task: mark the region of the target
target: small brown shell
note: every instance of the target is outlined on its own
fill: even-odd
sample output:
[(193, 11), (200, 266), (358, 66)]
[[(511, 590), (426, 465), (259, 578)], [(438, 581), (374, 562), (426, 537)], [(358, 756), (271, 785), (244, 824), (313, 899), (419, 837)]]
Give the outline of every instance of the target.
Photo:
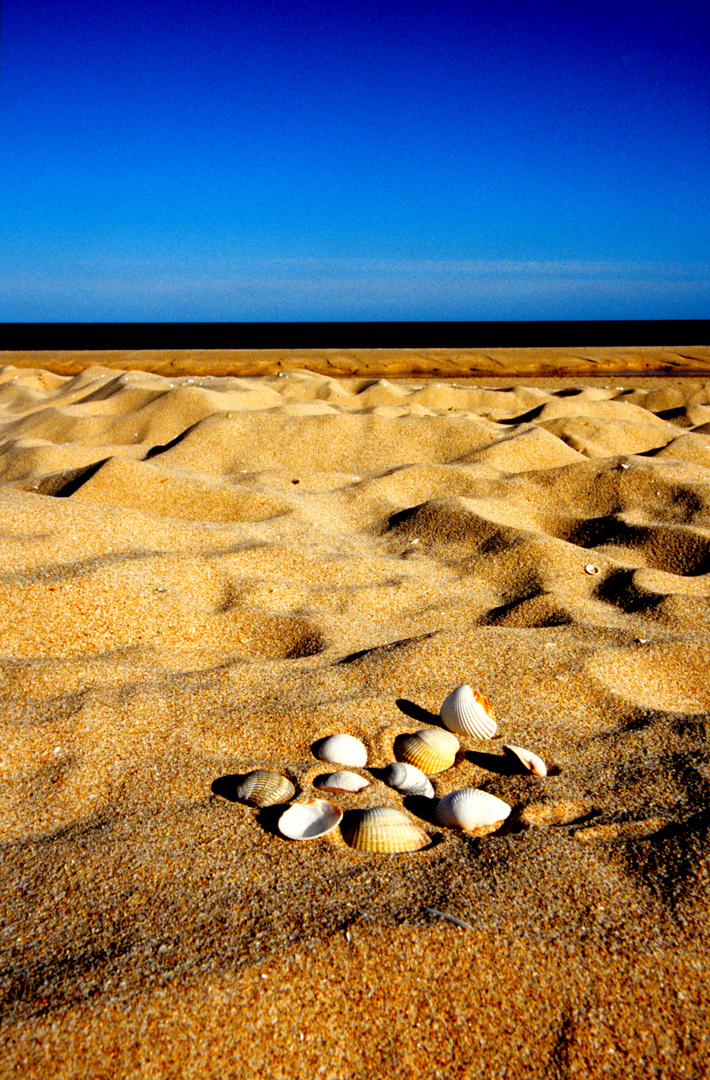
[(357, 815), (352, 825), (348, 826), (343, 832), (346, 842), (352, 847), (359, 851), (374, 853), (399, 853), (418, 850), (430, 844), (430, 836), (422, 829), (404, 812), (385, 806), (377, 806), (363, 811)]
[(413, 765), (427, 776), (438, 774), (452, 766), (460, 747), (458, 740), (452, 733), (439, 728), (425, 728), (415, 733), (401, 735), (395, 740), (394, 751), (397, 760)]
[(293, 784), (288, 778), (277, 772), (269, 770), (255, 770), (246, 775), (236, 789), (237, 799), (249, 805), (261, 808), (288, 802), (295, 794), (295, 788)]

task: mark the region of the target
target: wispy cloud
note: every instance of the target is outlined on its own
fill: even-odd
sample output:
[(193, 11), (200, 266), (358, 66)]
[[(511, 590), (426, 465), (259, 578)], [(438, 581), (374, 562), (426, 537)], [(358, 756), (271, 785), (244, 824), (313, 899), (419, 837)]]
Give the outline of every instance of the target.
[(326, 258), (306, 257), (298, 258), (191, 258), (130, 261), (118, 258), (62, 264), (57, 260), (30, 272), (0, 273), (0, 319), (5, 321), (82, 320), (245, 320), (374, 319), (697, 318), (705, 315), (710, 297), (710, 263), (535, 260)]

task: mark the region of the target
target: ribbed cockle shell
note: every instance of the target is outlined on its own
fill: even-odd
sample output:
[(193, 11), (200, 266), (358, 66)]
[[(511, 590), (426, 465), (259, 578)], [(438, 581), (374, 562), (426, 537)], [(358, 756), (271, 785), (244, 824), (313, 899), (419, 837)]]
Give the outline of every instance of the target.
[(384, 771), (383, 777), (387, 785), (405, 794), (423, 796), (429, 798), (434, 798), (434, 789), (428, 778), (421, 770), (410, 764), (402, 762), (397, 762), (388, 766)]
[(395, 756), (398, 760), (412, 765), (427, 775), (435, 775), (453, 766), (460, 745), (455, 736), (449, 732), (439, 728), (425, 728), (413, 734), (404, 734), (396, 738), (394, 748)]
[(277, 772), (268, 770), (255, 770), (246, 775), (236, 789), (236, 796), (240, 801), (253, 806), (262, 808), (287, 802), (295, 795), (295, 788), (293, 784), (288, 778)]
[(398, 853), (418, 850), (430, 844), (430, 836), (422, 829), (404, 812), (386, 806), (379, 806), (365, 810), (358, 814), (353, 823), (344, 832), (346, 842), (356, 850), (373, 853)]
[(465, 788), (452, 791), (441, 799), (437, 805), (435, 814), (438, 824), (457, 827), (467, 830), (471, 830), (494, 824), (504, 820), (510, 815), (511, 808), (507, 803), (493, 795), (475, 788)]
[(364, 767), (367, 762), (367, 750), (363, 743), (358, 739), (348, 734), (335, 734), (323, 740), (318, 749), (317, 755), (320, 760), (333, 764), (338, 764), (355, 767)]
[(531, 774), (538, 777), (543, 777), (547, 776), (547, 768), (544, 761), (539, 757), (533, 753), (521, 747), (506, 744), (503, 748), (505, 753), (510, 757), (514, 757)]
[(326, 800), (314, 799), (308, 801), (294, 804), (281, 815), (278, 824), (280, 832), (289, 839), (303, 841), (320, 837), (325, 835), (334, 829), (342, 819), (343, 813), (341, 809)]
[(481, 740), (491, 738), (497, 730), (493, 706), (485, 696), (474, 690), (466, 683), (455, 688), (446, 698), (442, 704), (440, 713), (442, 721), (447, 729), (458, 734), (466, 734)]
[(369, 785), (369, 781), (363, 777), (356, 773), (348, 771), (339, 771), (316, 777), (313, 782), (314, 787), (323, 790), (339, 792), (338, 791), (353, 793), (360, 791)]

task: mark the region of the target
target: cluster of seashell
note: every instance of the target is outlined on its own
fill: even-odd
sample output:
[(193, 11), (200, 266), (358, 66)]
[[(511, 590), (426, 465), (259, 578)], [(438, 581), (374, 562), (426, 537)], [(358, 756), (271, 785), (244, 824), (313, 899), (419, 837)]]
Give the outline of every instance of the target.
[[(447, 696), (441, 707), (441, 718), (446, 728), (424, 728), (414, 733), (400, 735), (393, 744), (396, 760), (384, 770), (383, 778), (388, 785), (403, 794), (434, 798), (434, 789), (429, 778), (451, 768), (460, 758), (461, 750), (457, 735), (462, 734), (482, 739), (490, 738), (498, 731), (493, 707), (487, 698), (467, 685), (460, 685)], [(395, 853), (419, 850), (430, 843), (430, 835), (404, 812), (385, 806), (375, 806), (357, 813), (343, 829), (344, 840), (357, 851), (377, 853)], [(498, 825), (510, 815), (511, 807), (499, 798), (479, 789), (465, 788), (452, 791), (437, 802), (435, 816), (438, 824), (471, 830)], [(278, 829), (286, 838), (302, 841), (324, 836), (341, 824), (344, 811), (326, 799), (315, 798), (293, 804), (280, 816)], [(279, 772), (256, 770), (245, 776), (237, 789), (237, 797), (248, 805), (266, 807), (287, 803), (295, 794), (295, 785)], [(367, 763), (367, 749), (359, 739), (340, 732), (324, 739), (317, 748), (317, 757), (327, 764), (364, 768)], [(324, 791), (354, 794), (369, 786), (369, 781), (357, 773), (342, 768), (314, 779), (314, 787)], [(506, 744), (503, 751), (533, 775), (541, 778), (547, 775), (546, 765), (538, 756), (520, 747)]]

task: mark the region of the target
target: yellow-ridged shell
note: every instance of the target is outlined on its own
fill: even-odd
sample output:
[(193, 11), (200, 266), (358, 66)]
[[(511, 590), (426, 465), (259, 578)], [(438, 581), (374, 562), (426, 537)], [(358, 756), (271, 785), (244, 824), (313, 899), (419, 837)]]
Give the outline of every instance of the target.
[(295, 788), (293, 784), (288, 778), (277, 772), (268, 770), (254, 770), (245, 776), (237, 788), (236, 794), (238, 799), (246, 804), (261, 808), (288, 802), (295, 794)]
[(415, 733), (399, 736), (395, 742), (394, 750), (397, 760), (411, 764), (428, 776), (437, 774), (453, 766), (460, 745), (457, 738), (450, 732), (437, 728), (425, 728)]
[(390, 807), (378, 806), (362, 811), (343, 831), (346, 842), (357, 851), (373, 853), (400, 853), (418, 850), (430, 844), (430, 836), (406, 814)]

